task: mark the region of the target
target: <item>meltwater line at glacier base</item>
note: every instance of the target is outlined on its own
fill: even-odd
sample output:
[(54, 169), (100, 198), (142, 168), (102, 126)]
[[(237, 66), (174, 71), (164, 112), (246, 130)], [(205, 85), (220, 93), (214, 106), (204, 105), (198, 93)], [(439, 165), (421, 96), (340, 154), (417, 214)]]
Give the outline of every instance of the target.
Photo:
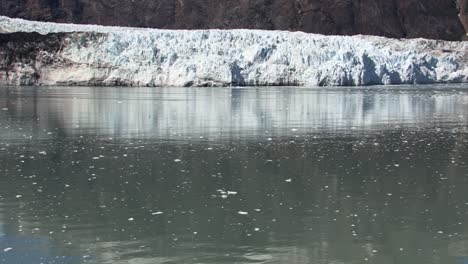
[(129, 86), (248, 86), (288, 85), (301, 86), (345, 86), (405, 84), (454, 83), (468, 82), (468, 42), (453, 42), (436, 40), (416, 39), (405, 40), (370, 36), (327, 36), (297, 32), (249, 30), (167, 30), (47, 23), (0, 17), (0, 85), (80, 85)]

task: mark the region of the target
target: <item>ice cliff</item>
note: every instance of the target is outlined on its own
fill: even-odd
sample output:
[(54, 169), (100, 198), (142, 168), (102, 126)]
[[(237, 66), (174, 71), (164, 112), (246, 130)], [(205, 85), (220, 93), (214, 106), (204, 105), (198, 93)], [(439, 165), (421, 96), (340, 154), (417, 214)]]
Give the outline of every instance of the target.
[(0, 17), (0, 85), (86, 85), (165, 86), (234, 86), (273, 85), (326, 86), (396, 84), (468, 82), (468, 42), (455, 42), (419, 39), (406, 40), (369, 36), (327, 36), (297, 32), (249, 30), (166, 30), (46, 23)]

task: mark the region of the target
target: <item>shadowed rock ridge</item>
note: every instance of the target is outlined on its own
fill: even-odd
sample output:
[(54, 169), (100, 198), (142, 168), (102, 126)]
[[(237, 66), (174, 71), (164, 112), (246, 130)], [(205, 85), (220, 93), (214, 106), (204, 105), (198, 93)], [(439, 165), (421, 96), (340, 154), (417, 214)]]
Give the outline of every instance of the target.
[(464, 39), (468, 41), (468, 0), (458, 0), (458, 6), (460, 19), (462, 22), (466, 32), (467, 32), (467, 33)]
[(200, 29), (217, 28), (224, 29), (241, 28), (301, 31), (312, 33), (343, 35), (365, 34), (401, 38), (410, 38), (419, 37), (450, 40), (460, 40), (465, 34), (459, 15), (466, 25), (467, 0), (304, 0), (136, 0), (132, 1), (112, 0), (0, 0), (0, 15), (42, 21), (141, 27), (176, 29)]

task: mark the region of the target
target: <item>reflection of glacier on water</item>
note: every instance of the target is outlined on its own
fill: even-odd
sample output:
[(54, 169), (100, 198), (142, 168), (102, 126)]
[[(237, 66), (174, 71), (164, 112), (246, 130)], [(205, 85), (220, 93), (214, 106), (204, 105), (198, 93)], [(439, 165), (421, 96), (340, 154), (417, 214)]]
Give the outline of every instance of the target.
[(35, 129), (18, 131), (22, 135), (32, 133), (44, 137), (50, 129), (60, 129), (68, 135), (91, 134), (113, 137), (132, 137), (174, 139), (202, 136), (212, 138), (241, 137), (284, 136), (295, 135), (299, 133), (368, 131), (400, 127), (425, 127), (440, 124), (466, 124), (468, 119), (468, 94), (455, 91), (397, 90), (374, 91), (370, 90), (322, 90), (275, 88), (253, 89), (205, 89), (163, 88), (159, 89), (67, 88), (33, 90), (26, 88), (9, 90), (11, 97), (0, 99), (1, 107), (9, 110), (0, 112), (0, 118), (5, 121), (9, 115), (22, 117), (22, 126), (37, 116), (41, 116)]
[[(467, 136), (468, 92), (454, 85), (451, 89), (416, 90), (412, 89), (384, 90), (324, 90), (279, 88), (243, 89), (211, 89), (5, 88), (0, 92), (0, 264), (4, 247), (23, 248), (27, 253), (12, 250), (8, 263), (36, 263), (39, 255), (45, 263), (57, 256), (67, 261), (53, 263), (193, 263), (195, 258), (200, 263), (331, 263), (428, 264), (463, 263), (467, 251), (468, 203), (468, 140)], [(41, 239), (42, 250), (31, 249), (25, 244), (31, 237)], [(15, 237), (27, 239), (21, 243)]]

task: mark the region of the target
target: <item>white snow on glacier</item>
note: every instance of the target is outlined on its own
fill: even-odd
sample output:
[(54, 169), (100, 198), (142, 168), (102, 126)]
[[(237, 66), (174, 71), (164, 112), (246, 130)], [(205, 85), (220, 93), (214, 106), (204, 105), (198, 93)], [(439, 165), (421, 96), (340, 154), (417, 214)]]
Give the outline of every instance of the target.
[[(0, 17), (0, 32), (6, 33), (23, 32), (36, 32), (42, 34), (69, 32), (61, 45), (61, 49), (53, 54), (41, 53), (32, 66), (14, 65), (8, 74), (0, 75), (0, 84), (19, 85), (23, 84), (54, 85), (117, 85), (140, 86), (181, 86), (278, 85), (323, 86), (431, 83), (468, 82), (468, 42), (453, 42), (436, 40), (416, 39), (404, 40), (370, 36), (327, 36), (297, 32), (250, 30), (167, 30), (46, 23)], [(43, 63), (50, 60), (41, 60), (41, 56), (54, 58), (53, 63)], [(41, 76), (34, 80), (28, 80), (26, 76)], [(37, 71), (35, 75), (30, 71)]]

